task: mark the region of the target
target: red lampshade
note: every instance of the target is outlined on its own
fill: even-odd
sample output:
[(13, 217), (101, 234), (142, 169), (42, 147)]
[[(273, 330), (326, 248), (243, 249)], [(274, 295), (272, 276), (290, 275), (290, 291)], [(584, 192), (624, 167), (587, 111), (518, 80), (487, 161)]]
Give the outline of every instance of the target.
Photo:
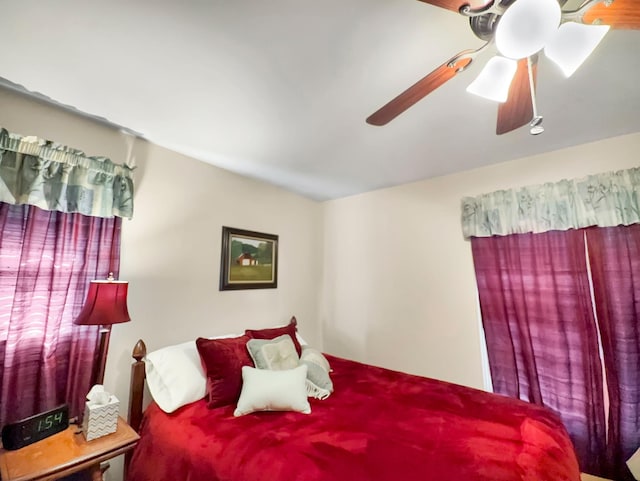
[(127, 303), (128, 281), (115, 281), (111, 275), (108, 280), (97, 280), (91, 281), (86, 301), (83, 308), (78, 317), (74, 322), (80, 325), (108, 325), (127, 322), (131, 320), (128, 312)]

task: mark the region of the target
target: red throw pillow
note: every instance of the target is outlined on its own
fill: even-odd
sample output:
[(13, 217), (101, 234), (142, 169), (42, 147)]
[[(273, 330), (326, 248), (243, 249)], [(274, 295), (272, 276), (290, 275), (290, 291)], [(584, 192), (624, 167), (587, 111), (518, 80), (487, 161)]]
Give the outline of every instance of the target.
[(289, 335), (293, 341), (299, 357), (301, 355), (302, 349), (296, 335), (297, 329), (297, 321), (295, 317), (292, 317), (288, 325), (281, 327), (252, 330), (249, 329), (245, 330), (245, 335), (255, 339), (273, 339), (282, 335)]
[(213, 339), (197, 338), (196, 344), (207, 378), (207, 387), (208, 407), (213, 408), (236, 403), (239, 398), (242, 386), (242, 366), (254, 366), (246, 347), (246, 344), (250, 338), (244, 335), (236, 338)]

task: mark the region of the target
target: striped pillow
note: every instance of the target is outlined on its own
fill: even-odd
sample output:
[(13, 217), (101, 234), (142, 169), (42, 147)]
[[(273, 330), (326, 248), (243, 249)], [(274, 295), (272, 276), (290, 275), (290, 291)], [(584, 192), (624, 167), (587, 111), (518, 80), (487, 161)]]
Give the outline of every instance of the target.
[(308, 369), (306, 385), (307, 389), (307, 394), (311, 397), (323, 400), (327, 398), (334, 390), (332, 382), (329, 375), (330, 369), (329, 363), (322, 353), (317, 349), (307, 346), (303, 346), (300, 361), (300, 365), (306, 365)]

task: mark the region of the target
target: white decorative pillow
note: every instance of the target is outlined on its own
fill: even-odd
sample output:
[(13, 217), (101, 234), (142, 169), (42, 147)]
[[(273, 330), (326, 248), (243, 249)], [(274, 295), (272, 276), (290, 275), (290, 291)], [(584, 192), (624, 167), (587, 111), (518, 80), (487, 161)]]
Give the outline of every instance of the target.
[(269, 340), (265, 339), (252, 339), (247, 342), (247, 348), (256, 368), (261, 369), (282, 370), (296, 368), (299, 364), (299, 358), (294, 344), (290, 336), (286, 334)]
[(303, 346), (300, 361), (300, 365), (306, 365), (308, 369), (306, 384), (307, 392), (309, 396), (319, 399), (326, 399), (334, 390), (332, 382), (329, 375), (330, 370), (330, 366), (328, 361), (320, 351), (314, 348), (307, 346)]
[[(163, 411), (170, 413), (185, 405), (202, 399), (206, 393), (206, 377), (196, 345), (195, 340), (161, 348), (146, 355), (144, 359), (147, 385), (153, 399)], [(216, 339), (236, 337), (236, 335), (217, 336)]]
[(242, 366), (243, 387), (233, 416), (240, 416), (259, 411), (294, 411), (309, 414), (311, 410), (307, 397), (305, 384), (307, 373), (307, 367), (303, 365), (293, 369), (277, 371), (253, 368), (248, 366)]

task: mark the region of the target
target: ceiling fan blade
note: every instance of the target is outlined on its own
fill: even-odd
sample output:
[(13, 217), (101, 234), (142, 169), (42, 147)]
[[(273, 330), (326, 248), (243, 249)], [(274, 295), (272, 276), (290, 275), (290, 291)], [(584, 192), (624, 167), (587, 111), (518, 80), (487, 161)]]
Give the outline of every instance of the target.
[(596, 4), (585, 12), (582, 21), (586, 24), (591, 24), (598, 22), (605, 25), (609, 25), (613, 28), (618, 29), (640, 29), (640, 2), (637, 0), (615, 0), (607, 6), (606, 2), (602, 1)]
[(474, 9), (481, 8), (488, 4), (493, 2), (489, 0), (418, 0), (438, 7), (439, 7), (457, 12), (459, 12), (461, 8), (467, 5)]
[(382, 107), (366, 119), (366, 122), (372, 125), (381, 126), (386, 124), (405, 111), (433, 91), (445, 83), (467, 67), (472, 62), (473, 56), (479, 51), (475, 50), (465, 50), (440, 66)]
[[(527, 58), (519, 60), (517, 70), (509, 90), (508, 100), (500, 105), (498, 109), (496, 134), (501, 135), (516, 129), (530, 123), (533, 117), (533, 107), (527, 62)], [(537, 56), (532, 59), (532, 72), (535, 84), (537, 72)]]

